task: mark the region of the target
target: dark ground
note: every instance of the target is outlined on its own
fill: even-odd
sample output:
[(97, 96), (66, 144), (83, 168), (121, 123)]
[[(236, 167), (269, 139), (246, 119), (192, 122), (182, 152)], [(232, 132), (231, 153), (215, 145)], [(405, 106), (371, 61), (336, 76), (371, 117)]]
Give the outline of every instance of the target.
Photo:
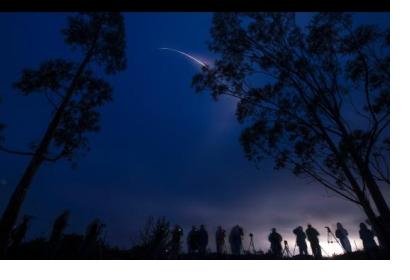
[[(16, 250), (10, 250), (4, 259), (26, 259), (30, 260), (47, 259), (81, 259), (130, 260), (168, 260), (172, 259), (181, 260), (279, 260), (270, 254), (261, 252), (254, 254), (245, 254), (237, 256), (229, 254), (224, 254), (208, 253), (204, 255), (196, 254), (190, 254), (182, 253), (176, 256), (172, 256), (166, 253), (162, 254), (154, 254), (137, 247), (132, 248), (128, 250), (122, 250), (114, 247), (98, 246), (94, 246), (86, 247), (82, 246), (78, 236), (73, 235), (71, 236), (66, 236), (65, 242), (58, 248), (53, 248), (43, 239), (36, 239), (23, 244)], [(322, 260), (377, 260), (390, 259), (385, 255), (380, 251), (376, 251), (369, 253), (362, 251), (354, 251), (356, 252), (340, 255), (336, 255), (329, 257), (324, 256)], [(290, 258), (281, 258), (281, 260), (315, 260), (314, 256), (303, 256), (297, 255)]]

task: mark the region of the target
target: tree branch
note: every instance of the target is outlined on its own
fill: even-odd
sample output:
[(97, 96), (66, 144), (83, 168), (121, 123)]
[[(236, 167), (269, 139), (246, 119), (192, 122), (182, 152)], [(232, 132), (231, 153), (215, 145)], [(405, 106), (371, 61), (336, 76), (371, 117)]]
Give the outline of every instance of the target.
[[(10, 154), (18, 155), (23, 156), (33, 156), (36, 154), (33, 152), (26, 152), (10, 149), (0, 146), (0, 151)], [(51, 162), (55, 162), (64, 157), (64, 153), (62, 151), (60, 154), (56, 156), (50, 157), (43, 156), (42, 159), (45, 161)]]

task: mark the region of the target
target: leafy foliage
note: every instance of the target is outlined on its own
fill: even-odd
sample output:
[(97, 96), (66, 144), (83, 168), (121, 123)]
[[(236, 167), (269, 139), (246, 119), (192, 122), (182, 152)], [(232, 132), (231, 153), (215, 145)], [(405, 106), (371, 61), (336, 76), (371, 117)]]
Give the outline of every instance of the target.
[[(68, 26), (62, 30), (66, 43), (76, 49), (83, 51), (84, 59), (81, 63), (77, 63), (62, 59), (54, 59), (43, 62), (37, 69), (27, 69), (23, 70), (20, 80), (13, 84), (23, 95), (38, 94), (43, 94), (56, 112), (63, 105), (64, 110), (53, 136), (53, 147), (49, 147), (49, 153), (44, 157), (53, 161), (63, 158), (68, 159), (74, 166), (79, 156), (90, 150), (89, 140), (87, 136), (89, 132), (98, 132), (100, 128), (100, 115), (98, 109), (112, 100), (113, 90), (109, 83), (102, 78), (97, 76), (92, 69), (94, 62), (104, 67), (106, 74), (114, 74), (125, 69), (126, 65), (125, 48), (125, 34), (123, 18), (120, 13), (82, 13), (68, 18)], [(63, 104), (65, 97), (70, 93), (69, 100)], [(38, 145), (33, 145), (34, 149)]]
[(80, 14), (68, 18), (68, 27), (62, 30), (66, 43), (76, 49), (80, 49), (85, 52), (89, 51), (91, 48), (93, 51), (93, 60), (105, 68), (106, 73), (110, 74), (114, 74), (125, 69), (127, 64), (124, 53), (126, 45), (124, 21), (123, 16), (119, 13), (78, 13)]
[[(97, 109), (112, 100), (112, 89), (109, 83), (100, 78), (95, 77), (91, 70), (87, 70), (79, 79), (76, 86), (76, 91), (65, 110), (61, 121), (54, 135), (54, 146), (60, 149), (58, 158), (64, 157), (70, 160), (74, 158), (74, 151), (78, 149), (89, 150), (89, 144), (86, 135), (87, 132), (97, 132), (100, 128), (99, 123), (100, 119), (100, 115)], [(13, 85), (25, 95), (35, 93), (54, 94), (53, 100), (62, 96), (69, 86), (75, 74), (78, 65), (62, 60), (50, 60), (40, 65), (39, 69), (33, 70), (25, 70), (20, 80)]]
[[(215, 13), (211, 30), (212, 39), (209, 43), (210, 50), (220, 55), (212, 68), (203, 68), (201, 73), (194, 77), (193, 84), (198, 92), (208, 90), (216, 97), (225, 94), (239, 98), (236, 114), (239, 121), (245, 125), (240, 140), (247, 158), (256, 162), (268, 158), (273, 158), (276, 168), (291, 168), (295, 174), (311, 177), (349, 200), (358, 202), (357, 195), (348, 181), (346, 171), (353, 174), (356, 180), (363, 181), (363, 165), (382, 183), (388, 183), (388, 159), (389, 97), (389, 59), (388, 32), (371, 25), (353, 25), (352, 15), (341, 13), (320, 13), (313, 16), (306, 27), (297, 26), (295, 13)], [(384, 159), (376, 161), (377, 156)]]

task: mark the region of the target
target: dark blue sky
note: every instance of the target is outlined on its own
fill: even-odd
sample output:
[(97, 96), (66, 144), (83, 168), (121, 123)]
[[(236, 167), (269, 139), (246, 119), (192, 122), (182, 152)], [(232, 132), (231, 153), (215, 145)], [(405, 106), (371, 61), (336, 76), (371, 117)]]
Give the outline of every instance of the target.
[[(245, 159), (238, 140), (241, 129), (235, 118), (235, 100), (224, 98), (215, 103), (208, 95), (196, 95), (190, 84), (193, 75), (199, 70), (198, 66), (175, 53), (157, 50), (161, 47), (176, 48), (210, 61), (212, 57), (206, 47), (212, 15), (207, 13), (127, 13), (126, 19), (128, 69), (111, 79), (114, 87), (114, 101), (102, 109), (102, 130), (97, 134), (90, 135), (91, 152), (79, 161), (79, 168), (73, 171), (67, 163), (45, 164), (34, 179), (22, 212), (36, 216), (29, 233), (34, 236), (48, 234), (54, 217), (66, 208), (72, 212), (69, 231), (84, 231), (86, 224), (97, 216), (107, 224), (107, 240), (122, 246), (129, 246), (146, 217), (164, 215), (174, 223), (178, 223), (188, 230), (193, 223), (204, 223), (212, 233), (219, 223), (228, 228), (239, 222), (247, 233), (254, 232), (256, 239), (256, 247), (267, 249), (266, 237), (272, 225), (293, 243), (291, 229), (300, 224), (313, 223), (322, 233), (322, 241), (326, 242), (323, 227), (341, 221), (354, 237), (364, 216), (358, 207), (327, 192), (321, 187), (297, 178), (285, 171), (273, 171), (268, 162), (261, 164), (258, 169)], [(50, 117), (50, 108), (42, 95), (26, 97), (19, 96), (11, 87), (23, 68), (34, 67), (46, 59), (62, 57), (69, 58), (74, 56), (64, 44), (59, 31), (65, 23), (66, 14), (0, 14), (0, 32), (2, 40), (0, 47), (0, 91), (3, 101), (0, 105), (0, 120), (6, 123), (6, 145), (15, 148), (25, 148), (30, 141), (40, 139)], [(27, 163), (27, 159), (0, 153), (0, 212), (9, 197)], [(388, 14), (363, 14), (357, 17), (362, 22), (388, 23)], [(308, 15), (299, 15), (300, 22), (306, 22)]]

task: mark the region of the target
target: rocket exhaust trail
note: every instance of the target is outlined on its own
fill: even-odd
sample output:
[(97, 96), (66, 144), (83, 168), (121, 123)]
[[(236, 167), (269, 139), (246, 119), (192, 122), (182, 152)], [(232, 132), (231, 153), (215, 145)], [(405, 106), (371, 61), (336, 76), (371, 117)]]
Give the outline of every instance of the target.
[(194, 62), (198, 64), (203, 67), (208, 67), (208, 65), (200, 60), (189, 54), (182, 51), (176, 50), (177, 49), (167, 48), (159, 48), (159, 50), (166, 50), (176, 52), (184, 56)]

